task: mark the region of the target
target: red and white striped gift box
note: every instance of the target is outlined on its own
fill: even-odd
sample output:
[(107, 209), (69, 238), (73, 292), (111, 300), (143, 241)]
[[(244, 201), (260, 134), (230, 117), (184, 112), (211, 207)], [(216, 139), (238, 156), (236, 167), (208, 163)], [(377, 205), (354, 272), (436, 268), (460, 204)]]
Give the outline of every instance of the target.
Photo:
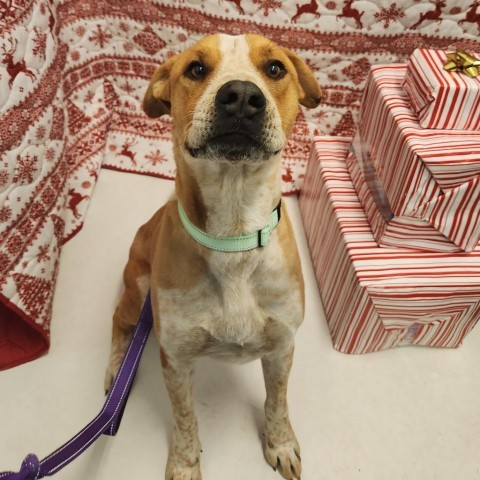
[(451, 72), (444, 70), (443, 66), (448, 60), (445, 52), (440, 50), (416, 49), (409, 59), (403, 86), (422, 127), (430, 129), (441, 129), (480, 130), (480, 76), (473, 78), (459, 72)]
[(306, 230), (312, 258), (334, 347), (343, 353), (367, 353), (402, 345), (425, 345), (439, 347), (459, 347), (480, 316), (480, 246), (471, 253), (438, 253), (407, 249), (379, 247), (374, 238), (345, 164), (345, 159), (351, 139), (338, 137), (324, 137), (315, 139), (300, 200), (300, 208)]
[(480, 240), (480, 132), (423, 129), (419, 125), (414, 113), (409, 107), (408, 99), (401, 85), (406, 69), (405, 65), (374, 66), (370, 73), (360, 111), (359, 130), (361, 142), (354, 142), (352, 149), (360, 165), (360, 173), (365, 175), (366, 163), (378, 178), (378, 185), (383, 189), (394, 218), (378, 218), (371, 223), (376, 239), (380, 245), (419, 248), (435, 251), (472, 251)]
[(391, 247), (412, 248), (430, 251), (439, 251), (452, 252), (461, 250), (430, 224), (421, 219), (394, 215), (383, 187), (374, 170), (365, 144), (357, 131), (350, 147), (346, 160), (346, 165), (348, 169), (361, 204), (364, 210), (378, 245), (385, 247)]

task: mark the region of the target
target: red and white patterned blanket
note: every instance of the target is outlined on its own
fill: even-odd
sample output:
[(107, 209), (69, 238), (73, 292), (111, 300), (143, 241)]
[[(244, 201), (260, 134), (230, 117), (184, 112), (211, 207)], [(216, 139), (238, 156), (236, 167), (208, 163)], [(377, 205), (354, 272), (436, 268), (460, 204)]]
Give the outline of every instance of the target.
[(480, 1), (476, 0), (469, 6), (456, 0), (438, 0), (430, 2), (399, 0), (386, 7), (382, 0), (294, 0), (179, 0), (175, 1), (77, 0), (0, 0), (0, 369), (8, 368), (37, 357), (48, 349), (52, 299), (61, 245), (80, 230), (101, 167), (169, 178), (174, 178), (175, 170), (170, 144), (171, 119), (150, 120), (141, 112), (140, 103), (148, 80), (156, 65), (209, 32), (235, 33), (258, 32), (298, 52), (316, 73), (323, 87), (323, 104), (318, 109), (300, 114), (285, 155), (283, 178), (285, 193), (297, 192), (302, 183), (312, 134), (351, 135), (367, 72), (372, 64), (404, 61), (416, 47), (445, 48), (453, 46), (479, 51)]

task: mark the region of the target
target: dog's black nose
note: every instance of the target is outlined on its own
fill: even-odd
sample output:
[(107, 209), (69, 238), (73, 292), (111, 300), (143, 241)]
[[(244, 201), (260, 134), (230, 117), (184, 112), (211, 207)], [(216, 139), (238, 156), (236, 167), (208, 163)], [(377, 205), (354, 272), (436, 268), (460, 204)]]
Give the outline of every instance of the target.
[(227, 118), (232, 117), (243, 117), (249, 119), (253, 119), (256, 117), (262, 117), (266, 107), (266, 100), (264, 95), (260, 89), (254, 83), (247, 81), (234, 80), (228, 82), (221, 87), (217, 93), (215, 101), (217, 110), (221, 117)]

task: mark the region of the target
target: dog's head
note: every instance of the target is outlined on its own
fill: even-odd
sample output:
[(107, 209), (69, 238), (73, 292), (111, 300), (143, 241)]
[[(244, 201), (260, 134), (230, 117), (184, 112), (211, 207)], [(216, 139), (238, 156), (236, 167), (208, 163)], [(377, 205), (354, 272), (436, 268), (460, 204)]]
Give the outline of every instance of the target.
[(143, 102), (144, 111), (151, 117), (158, 117), (169, 112), (173, 117), (177, 146), (192, 158), (206, 158), (232, 162), (245, 161), (254, 162), (271, 158), (282, 150), (296, 118), (300, 104), (310, 108), (316, 107), (320, 103), (321, 90), (311, 71), (303, 61), (292, 52), (275, 44), (263, 37), (256, 35), (232, 36), (220, 34), (206, 37), (184, 52), (170, 58), (156, 70), (151, 80)]

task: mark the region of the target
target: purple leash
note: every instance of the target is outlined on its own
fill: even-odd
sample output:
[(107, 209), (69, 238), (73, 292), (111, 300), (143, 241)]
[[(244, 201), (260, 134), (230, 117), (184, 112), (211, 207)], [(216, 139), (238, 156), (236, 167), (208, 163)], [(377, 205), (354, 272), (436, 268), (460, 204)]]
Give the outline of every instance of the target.
[(0, 473), (0, 480), (34, 480), (53, 475), (76, 458), (84, 451), (98, 438), (103, 434), (111, 436), (115, 436), (120, 425), (124, 410), (132, 385), (152, 324), (152, 312), (150, 296), (150, 291), (146, 298), (132, 338), (115, 380), (101, 411), (82, 431), (46, 458), (40, 461), (36, 455), (30, 454), (26, 457), (21, 466), (20, 472), (6, 472)]

